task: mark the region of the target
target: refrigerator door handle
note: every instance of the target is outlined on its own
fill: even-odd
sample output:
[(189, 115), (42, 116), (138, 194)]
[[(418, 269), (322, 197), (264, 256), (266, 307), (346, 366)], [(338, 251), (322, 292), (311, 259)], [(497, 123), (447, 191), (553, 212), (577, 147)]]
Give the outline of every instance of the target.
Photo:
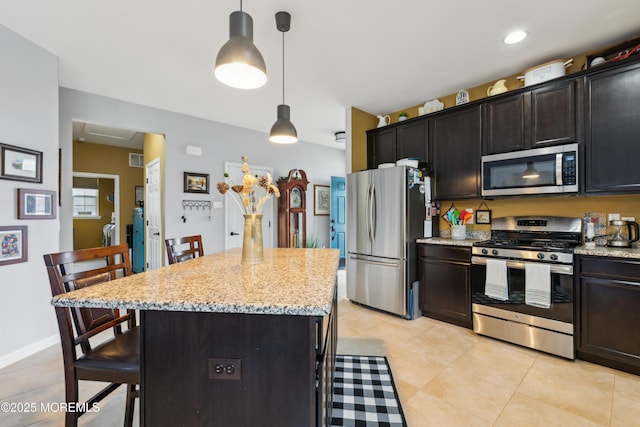
[(368, 189), (367, 212), (367, 231), (369, 239), (369, 243), (371, 244), (373, 240), (373, 229), (372, 225), (373, 221), (372, 214), (373, 210), (372, 205), (373, 207), (373, 184), (370, 184)]
[(383, 266), (396, 267), (400, 264), (397, 262), (387, 262), (373, 261), (357, 257), (358, 256), (350, 256), (350, 259), (360, 261), (369, 264)]
[(372, 187), (372, 191), (371, 214), (371, 228), (372, 244), (376, 236), (377, 225), (376, 210), (377, 207), (376, 202), (377, 197), (376, 196), (376, 189), (374, 184)]

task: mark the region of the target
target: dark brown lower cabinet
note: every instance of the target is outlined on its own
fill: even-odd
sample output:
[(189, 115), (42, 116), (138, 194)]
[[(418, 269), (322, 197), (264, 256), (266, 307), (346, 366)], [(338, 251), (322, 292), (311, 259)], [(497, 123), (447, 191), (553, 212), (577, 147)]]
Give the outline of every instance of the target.
[[(293, 427), (330, 425), (330, 414), (337, 328), (337, 306), (334, 298), (333, 311), (329, 316), (310, 316), (193, 312), (141, 311), (142, 334), (141, 403), (141, 426), (289, 426)], [(216, 369), (221, 369), (225, 373), (216, 375)], [(229, 359), (222, 363), (218, 359)]]
[(640, 375), (640, 261), (626, 259), (578, 256), (580, 272), (576, 295), (577, 309), (576, 322), (577, 356), (582, 359), (624, 371)]
[(433, 318), (468, 328), (473, 328), (471, 308), (471, 248), (467, 247), (441, 245), (419, 244), (420, 307), (424, 316)]

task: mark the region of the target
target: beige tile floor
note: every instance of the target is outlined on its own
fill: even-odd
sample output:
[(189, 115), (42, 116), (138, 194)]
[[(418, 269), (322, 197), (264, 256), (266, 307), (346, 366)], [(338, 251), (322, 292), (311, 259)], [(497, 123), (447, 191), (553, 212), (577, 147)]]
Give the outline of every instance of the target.
[[(344, 274), (340, 273), (339, 333), (339, 352), (344, 354), (385, 355), (389, 361), (409, 427), (435, 426), (439, 427), (490, 426), (500, 427), (599, 426), (623, 427), (640, 426), (640, 377), (581, 361), (570, 361), (477, 335), (468, 330), (424, 317), (409, 321), (359, 306), (344, 299)], [(56, 345), (0, 370), (0, 402), (11, 402), (15, 404), (36, 403), (36, 412), (10, 413), (0, 411), (0, 427), (63, 426), (64, 413), (59, 412), (44, 412), (40, 406), (42, 402), (55, 403), (63, 401), (64, 392), (62, 365), (59, 347)], [(101, 403), (99, 412), (81, 417), (80, 425), (107, 427), (122, 425), (124, 409), (124, 388)], [(95, 384), (84, 382), (82, 391), (86, 395), (95, 389)]]

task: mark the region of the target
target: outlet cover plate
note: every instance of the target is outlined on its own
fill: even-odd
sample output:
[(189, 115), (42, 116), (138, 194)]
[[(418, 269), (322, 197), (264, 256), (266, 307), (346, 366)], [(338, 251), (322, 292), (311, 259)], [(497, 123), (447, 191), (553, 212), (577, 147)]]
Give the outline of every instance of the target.
[(226, 358), (209, 358), (208, 362), (209, 372), (209, 379), (218, 380), (241, 380), (242, 374), (242, 359)]

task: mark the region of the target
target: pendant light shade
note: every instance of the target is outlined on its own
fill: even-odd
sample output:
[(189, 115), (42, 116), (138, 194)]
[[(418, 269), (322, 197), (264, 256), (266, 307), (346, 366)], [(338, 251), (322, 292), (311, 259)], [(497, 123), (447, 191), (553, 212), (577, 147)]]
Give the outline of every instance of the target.
[(287, 144), (297, 142), (297, 132), (294, 126), (290, 120), (290, 108), (287, 104), (282, 104), (277, 106), (277, 119), (271, 129), (269, 140), (274, 143)]
[(217, 55), (214, 75), (219, 81), (231, 87), (243, 89), (254, 89), (263, 86), (267, 80), (265, 61), (253, 42), (253, 21), (250, 15), (242, 11), (235, 11), (230, 15), (229, 34), (229, 40), (221, 48)]
[(277, 108), (277, 119), (271, 129), (269, 139), (271, 142), (283, 144), (288, 144), (297, 142), (297, 132), (295, 127), (290, 120), (290, 107), (284, 101), (284, 85), (285, 81), (284, 76), (284, 33), (290, 29), (290, 23), (291, 17), (289, 13), (280, 11), (276, 13), (276, 25), (278, 30), (282, 32), (283, 56), (283, 75), (282, 94), (283, 102)]

